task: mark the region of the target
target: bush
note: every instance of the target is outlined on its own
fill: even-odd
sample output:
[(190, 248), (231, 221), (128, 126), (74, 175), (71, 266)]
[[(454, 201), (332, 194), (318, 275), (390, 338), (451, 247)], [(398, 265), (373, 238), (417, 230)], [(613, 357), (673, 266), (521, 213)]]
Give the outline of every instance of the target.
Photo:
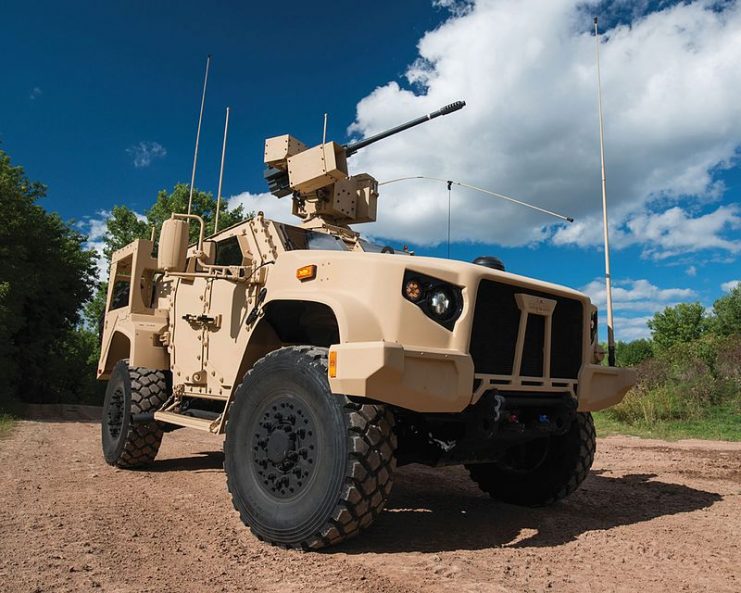
[(91, 296), (95, 283), (95, 253), (85, 248), (86, 238), (58, 216), (43, 209), (38, 203), (44, 197), (46, 188), (27, 179), (22, 168), (12, 164), (9, 156), (0, 149), (0, 210), (3, 214), (0, 230), (0, 367), (4, 376), (0, 386), (0, 400), (18, 399), (27, 402), (58, 402), (68, 385), (85, 380), (91, 369), (69, 364), (55, 373), (52, 367), (61, 358), (73, 362), (84, 349), (80, 343), (73, 344), (74, 333), (79, 323), (81, 306)]
[(653, 356), (653, 346), (651, 341), (646, 339), (638, 339), (630, 342), (626, 342), (618, 341), (616, 345), (616, 365), (622, 367), (633, 367), (638, 365), (645, 360)]
[(713, 330), (717, 335), (729, 336), (741, 333), (741, 284), (730, 291), (730, 293), (716, 300), (713, 306), (713, 314), (712, 324)]
[(708, 334), (697, 340), (687, 343), (678, 343), (659, 352), (655, 357), (647, 359), (637, 366), (638, 382), (621, 403), (605, 412), (610, 418), (627, 424), (648, 427), (667, 421), (690, 421), (703, 419), (720, 407), (738, 412), (741, 406), (741, 335), (724, 337)]
[(667, 307), (661, 312), (656, 313), (647, 323), (652, 333), (652, 338), (658, 350), (665, 350), (670, 349), (675, 345), (692, 342), (705, 334), (711, 325), (705, 314), (705, 308), (699, 303), (681, 303), (673, 307)]

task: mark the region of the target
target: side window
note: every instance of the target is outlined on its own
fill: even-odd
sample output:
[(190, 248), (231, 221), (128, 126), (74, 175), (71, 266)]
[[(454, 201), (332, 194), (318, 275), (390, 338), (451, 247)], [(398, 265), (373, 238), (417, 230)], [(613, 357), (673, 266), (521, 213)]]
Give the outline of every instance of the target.
[(242, 253), (236, 236), (221, 241), (216, 244), (216, 248), (215, 265), (226, 266), (241, 266), (243, 259)]
[(126, 280), (116, 280), (113, 287), (110, 306), (109, 305), (109, 310), (113, 310), (124, 307), (129, 306), (130, 281)]
[(110, 300), (108, 304), (108, 311), (113, 310), (129, 306), (131, 281), (131, 272), (133, 264), (133, 256), (130, 255), (123, 258), (116, 263), (115, 270), (115, 275), (110, 281), (112, 285)]

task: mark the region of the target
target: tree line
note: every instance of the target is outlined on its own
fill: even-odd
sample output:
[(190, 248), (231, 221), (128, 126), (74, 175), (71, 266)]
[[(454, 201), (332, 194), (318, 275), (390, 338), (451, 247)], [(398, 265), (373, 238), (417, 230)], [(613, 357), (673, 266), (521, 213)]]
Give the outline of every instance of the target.
[(619, 423), (621, 432), (634, 430), (641, 434), (741, 440), (741, 286), (737, 286), (707, 309), (699, 303), (682, 303), (657, 312), (648, 322), (651, 338), (617, 343), (616, 353), (617, 365), (636, 367), (639, 381), (621, 403), (603, 412), (608, 419)]
[(741, 334), (741, 284), (734, 288), (727, 294), (716, 300), (711, 308), (707, 309), (698, 302), (677, 304), (654, 314), (647, 324), (651, 332), (651, 337), (627, 342), (619, 341), (616, 345), (616, 361), (619, 366), (636, 366), (645, 360), (653, 357), (670, 355), (673, 349), (694, 344), (698, 347), (702, 344), (709, 348), (718, 348), (730, 339)]
[[(101, 403), (105, 385), (95, 379), (99, 349), (98, 323), (104, 309), (107, 282), (98, 278), (98, 254), (87, 246), (87, 238), (73, 222), (65, 222), (55, 213), (46, 211), (42, 205), (47, 189), (43, 184), (29, 180), (21, 166), (15, 165), (6, 151), (0, 150), (0, 210), (3, 214), (3, 223), (0, 227), (0, 365), (3, 375), (0, 385), (0, 404), (13, 400), (37, 403)], [(115, 206), (107, 222), (107, 232), (104, 241), (104, 268), (108, 270), (112, 253), (137, 238), (149, 238), (173, 212), (184, 212), (188, 210), (189, 185), (177, 184), (172, 191), (161, 190), (143, 219), (126, 206)], [(205, 218), (207, 234), (213, 232), (216, 201), (212, 194), (194, 189), (192, 212)], [(219, 227), (226, 228), (246, 218), (241, 206), (232, 209), (222, 202)], [(196, 241), (198, 229), (191, 225), (191, 240)]]

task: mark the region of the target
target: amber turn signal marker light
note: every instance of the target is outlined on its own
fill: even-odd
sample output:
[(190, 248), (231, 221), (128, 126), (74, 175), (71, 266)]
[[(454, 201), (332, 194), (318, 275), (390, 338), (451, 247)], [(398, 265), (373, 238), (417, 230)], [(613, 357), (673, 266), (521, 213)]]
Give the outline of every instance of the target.
[(337, 364), (337, 351), (330, 351), (329, 356), (329, 378), (336, 378)]
[(406, 297), (410, 300), (414, 302), (418, 301), (420, 299), (422, 291), (419, 282), (415, 280), (410, 280), (405, 286), (404, 292)]
[(316, 277), (317, 266), (312, 264), (301, 267), (297, 269), (296, 274), (297, 279), (301, 280), (301, 281), (313, 279)]

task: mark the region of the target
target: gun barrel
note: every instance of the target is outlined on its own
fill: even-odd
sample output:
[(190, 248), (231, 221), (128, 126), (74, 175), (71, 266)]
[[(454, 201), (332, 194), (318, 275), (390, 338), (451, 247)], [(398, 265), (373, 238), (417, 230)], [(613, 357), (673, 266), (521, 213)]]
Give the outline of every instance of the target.
[(445, 106), (438, 110), (387, 130), (360, 141), (343, 146), (347, 157), (351, 156), (359, 150), (369, 145), (420, 124), (440, 116), (446, 115), (453, 112), (461, 109), (466, 105), (465, 101), (457, 101)]

